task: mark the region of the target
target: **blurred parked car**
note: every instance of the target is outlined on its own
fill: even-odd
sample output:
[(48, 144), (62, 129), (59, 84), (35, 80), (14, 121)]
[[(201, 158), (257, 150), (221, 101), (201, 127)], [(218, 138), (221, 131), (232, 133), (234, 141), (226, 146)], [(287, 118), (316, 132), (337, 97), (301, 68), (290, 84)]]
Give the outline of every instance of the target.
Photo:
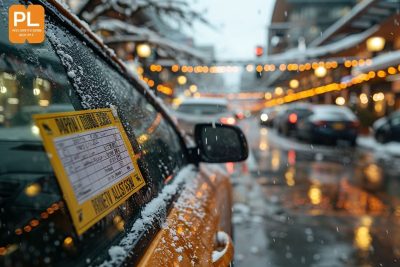
[(387, 117), (384, 117), (378, 120), (373, 124), (374, 136), (377, 141), (381, 143), (385, 143), (393, 141), (400, 142), (400, 111), (398, 111), (393, 113)]
[(185, 99), (178, 107), (174, 114), (181, 129), (183, 129), (188, 135), (193, 135), (194, 129), (195, 124), (202, 123), (220, 122), (221, 123), (231, 125), (235, 125), (237, 121), (235, 113), (229, 110), (228, 103), (227, 99), (217, 98), (192, 98), (190, 99)]
[(277, 108), (273, 107), (269, 108), (262, 109), (259, 116), (259, 124), (262, 126), (272, 127), (274, 122), (274, 120), (278, 112)]
[(309, 115), (311, 111), (311, 105), (304, 103), (293, 103), (295, 104), (290, 104), (283, 107), (277, 114), (274, 120), (274, 126), (278, 132), (287, 136), (296, 132), (297, 128), (298, 121), (305, 117)]
[(234, 115), (237, 120), (242, 120), (247, 118), (251, 116), (251, 112), (250, 111), (239, 108), (235, 108), (234, 112), (233, 110)]
[(334, 142), (338, 140), (344, 140), (349, 142), (352, 146), (356, 146), (356, 140), (358, 133), (359, 122), (356, 116), (349, 108), (332, 105), (315, 105), (310, 110), (311, 112), (307, 114), (304, 118), (299, 121), (298, 126), (297, 135), (299, 138), (308, 140), (312, 142), (325, 143)]
[[(8, 41), (8, 14), (9, 6), (22, 3), (15, 0), (0, 0), (1, 5), (0, 14), (3, 19), (0, 28), (0, 48), (0, 83), (2, 88), (1, 101), (7, 99), (0, 113), (4, 122), (0, 129), (0, 266), (126, 266), (190, 266), (194, 264), (201, 266), (228, 266), (233, 258), (231, 215), (232, 194), (230, 181), (224, 170), (212, 163), (243, 161), (247, 156), (247, 144), (241, 130), (235, 126), (216, 124), (196, 124), (193, 145), (182, 135), (169, 114), (142, 83), (136, 79), (101, 41), (57, 0), (34, 1), (45, 8), (46, 39), (40, 44), (13, 44)], [(138, 168), (145, 181), (144, 187), (113, 209), (83, 233), (78, 234), (74, 227), (69, 210), (53, 169), (41, 140), (32, 134), (15, 136), (9, 132), (15, 127), (32, 127), (32, 114), (87, 109), (113, 108), (124, 128), (129, 142), (138, 158)], [(119, 165), (126, 161), (117, 146), (105, 159), (97, 156), (96, 163), (111, 161)], [(208, 105), (216, 115), (226, 110), (225, 105)], [(101, 205), (110, 205), (103, 196)], [(82, 180), (88, 181), (90, 176), (83, 175)], [(112, 181), (104, 181), (109, 187)]]

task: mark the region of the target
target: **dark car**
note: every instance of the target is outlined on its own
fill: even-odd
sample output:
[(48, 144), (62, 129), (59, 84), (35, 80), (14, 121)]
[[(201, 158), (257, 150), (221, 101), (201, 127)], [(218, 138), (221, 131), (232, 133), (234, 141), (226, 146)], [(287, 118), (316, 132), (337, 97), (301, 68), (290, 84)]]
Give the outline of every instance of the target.
[(297, 103), (291, 104), (286, 106), (279, 111), (274, 120), (274, 127), (277, 129), (278, 133), (288, 136), (296, 133), (297, 129), (298, 122), (303, 118), (307, 116), (311, 113), (311, 105), (304, 103)]
[(381, 143), (385, 143), (393, 141), (400, 142), (400, 111), (398, 111), (393, 113), (387, 117), (384, 117), (376, 121), (373, 126), (374, 134), (375, 139), (379, 142)]
[[(117, 59), (114, 53), (105, 47), (87, 27), (55, 0), (35, 1), (0, 0), (2, 22), (0, 26), (0, 80), (0, 266), (169, 266), (173, 265), (190, 266), (192, 262), (200, 266), (210, 265), (227, 266), (233, 259), (231, 216), (231, 204), (232, 196), (230, 180), (222, 168), (209, 162), (217, 163), (239, 161), (247, 157), (247, 144), (239, 128), (218, 123), (196, 125), (194, 142), (181, 134), (168, 112), (157, 100), (150, 90)], [(70, 172), (80, 173), (79, 169), (68, 169), (67, 164), (55, 169), (53, 161), (55, 154), (47, 153), (48, 147), (40, 138), (49, 126), (45, 124), (35, 125), (31, 115), (73, 116), (70, 110), (75, 113), (95, 112), (99, 110), (110, 110), (124, 135), (125, 144), (130, 147), (129, 153), (121, 154), (121, 139), (117, 143), (118, 132), (100, 138), (100, 134), (84, 131), (84, 136), (73, 140), (65, 149), (79, 145), (82, 151), (89, 146), (98, 146), (97, 153), (86, 151), (91, 161), (86, 160), (88, 170), (94, 166), (106, 166), (110, 176), (99, 182), (100, 173), (92, 170), (79, 175), (75, 188), (85, 186), (89, 191), (95, 187), (104, 192), (113, 189), (114, 200), (126, 192), (132, 184), (112, 184), (126, 162), (135, 162), (134, 170), (142, 175), (129, 177), (140, 181), (143, 186), (113, 207), (110, 195), (101, 194), (88, 202), (91, 214), (100, 217), (79, 233), (73, 215), (81, 221), (88, 217), (79, 210), (73, 214), (70, 203), (77, 199), (75, 190), (67, 196), (65, 186), (71, 184)], [(13, 44), (8, 41), (8, 9), (14, 4), (32, 4), (44, 6), (46, 39), (40, 44)], [(64, 164), (81, 163), (80, 153), (69, 150), (63, 155), (72, 159)], [(67, 124), (59, 121), (61, 129), (83, 128), (70, 119)], [(115, 145), (110, 147), (102, 145), (104, 140)]]
[(259, 117), (259, 122), (260, 126), (261, 126), (273, 127), (274, 123), (274, 120), (278, 113), (279, 109), (276, 107), (272, 107), (261, 110)]
[(312, 108), (310, 113), (298, 123), (298, 129), (297, 134), (299, 138), (308, 140), (314, 143), (330, 143), (335, 142), (338, 140), (344, 140), (349, 142), (352, 146), (356, 146), (356, 140), (358, 132), (359, 121), (353, 112), (346, 107), (342, 107), (333, 105), (314, 105)]

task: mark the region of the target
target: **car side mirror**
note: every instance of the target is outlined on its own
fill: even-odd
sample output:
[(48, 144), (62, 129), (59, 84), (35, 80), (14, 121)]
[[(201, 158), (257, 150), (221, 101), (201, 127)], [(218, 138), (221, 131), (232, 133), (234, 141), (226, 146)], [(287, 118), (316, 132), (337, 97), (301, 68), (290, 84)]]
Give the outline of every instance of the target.
[(236, 126), (222, 124), (220, 123), (208, 123), (204, 124), (199, 124), (195, 125), (194, 137), (197, 145), (196, 150), (191, 151), (197, 162), (219, 163), (230, 162), (237, 162), (245, 160), (248, 156), (248, 145), (244, 134), (240, 128)]

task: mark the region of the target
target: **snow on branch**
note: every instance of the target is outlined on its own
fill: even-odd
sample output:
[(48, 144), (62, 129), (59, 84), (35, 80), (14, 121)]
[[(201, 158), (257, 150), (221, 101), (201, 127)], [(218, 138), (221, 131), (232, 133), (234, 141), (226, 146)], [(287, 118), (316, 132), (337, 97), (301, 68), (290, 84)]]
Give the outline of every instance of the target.
[(178, 43), (166, 38), (162, 37), (158, 33), (143, 27), (138, 27), (116, 19), (109, 19), (107, 20), (102, 20), (98, 22), (92, 27), (94, 31), (100, 30), (104, 30), (109, 31), (114, 33), (114, 36), (109, 37), (103, 40), (107, 44), (122, 42), (126, 42), (133, 41), (131, 42), (145, 41), (156, 46), (164, 48), (175, 51), (175, 53), (180, 54), (185, 54), (202, 61), (210, 60), (207, 56), (191, 47)]
[(206, 24), (209, 24), (200, 12), (194, 11), (192, 10), (186, 1), (180, 0), (110, 0), (108, 1), (102, 1), (100, 4), (96, 5), (94, 9), (90, 11), (86, 10), (81, 10), (83, 18), (90, 24), (99, 17), (110, 11), (113, 11), (126, 17), (130, 17), (137, 12), (147, 9), (153, 9), (160, 16), (166, 15), (171, 18), (181, 21), (189, 25), (192, 25), (193, 21), (196, 20)]

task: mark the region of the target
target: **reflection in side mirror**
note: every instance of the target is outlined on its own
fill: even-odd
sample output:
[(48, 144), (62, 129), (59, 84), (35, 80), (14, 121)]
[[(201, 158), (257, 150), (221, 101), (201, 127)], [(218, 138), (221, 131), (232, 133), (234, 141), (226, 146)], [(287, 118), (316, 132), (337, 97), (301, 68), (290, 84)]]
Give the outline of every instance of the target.
[(216, 123), (210, 124), (197, 124), (195, 127), (195, 138), (197, 145), (198, 161), (213, 163), (238, 162), (247, 159), (248, 155), (248, 145), (244, 134), (241, 129), (235, 126)]

